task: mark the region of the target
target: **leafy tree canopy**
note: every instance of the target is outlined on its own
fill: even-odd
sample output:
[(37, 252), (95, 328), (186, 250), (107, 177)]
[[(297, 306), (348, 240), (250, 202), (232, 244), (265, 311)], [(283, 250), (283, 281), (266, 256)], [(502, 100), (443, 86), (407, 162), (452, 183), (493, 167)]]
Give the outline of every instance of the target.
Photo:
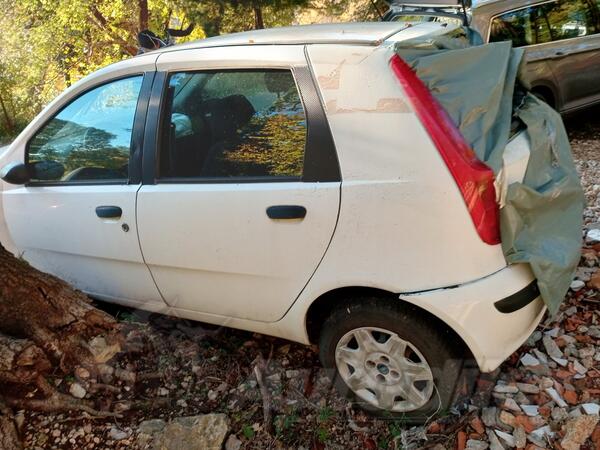
[(161, 37), (166, 37), (165, 28), (185, 29), (192, 22), (195, 26), (190, 35), (177, 38), (178, 42), (251, 29), (305, 23), (377, 19), (383, 8), (378, 0), (127, 0), (0, 0), (0, 67), (0, 144), (17, 133), (53, 98), (71, 84), (96, 69), (136, 54), (137, 50), (136, 34), (143, 29), (151, 29)]

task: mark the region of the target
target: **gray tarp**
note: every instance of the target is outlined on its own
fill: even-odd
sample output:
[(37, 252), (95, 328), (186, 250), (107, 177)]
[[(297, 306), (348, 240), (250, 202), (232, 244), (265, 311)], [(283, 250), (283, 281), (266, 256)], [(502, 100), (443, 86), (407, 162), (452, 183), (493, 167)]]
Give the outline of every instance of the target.
[(523, 51), (512, 48), (510, 41), (482, 45), (478, 34), (466, 29), (454, 31), (448, 35), (400, 42), (395, 50), (413, 69), (448, 113), (480, 159), (492, 168), (497, 175), (502, 168), (504, 151), (509, 140), (513, 113), (524, 123), (531, 145), (531, 155), (523, 183), (513, 183), (508, 188), (506, 200), (500, 213), (502, 245), (508, 263), (529, 263), (537, 279), (540, 292), (552, 315), (556, 313), (569, 287), (580, 258), (584, 196), (573, 161), (567, 136), (560, 115), (547, 105), (531, 95), (524, 96), (513, 112), (513, 95)]

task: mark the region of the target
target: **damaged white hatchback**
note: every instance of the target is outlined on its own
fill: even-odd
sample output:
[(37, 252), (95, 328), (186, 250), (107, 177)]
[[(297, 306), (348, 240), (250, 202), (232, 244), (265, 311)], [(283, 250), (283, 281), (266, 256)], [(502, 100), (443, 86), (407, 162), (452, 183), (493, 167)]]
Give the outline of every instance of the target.
[[(482, 372), (492, 371), (525, 341), (546, 311), (531, 270), (525, 265), (507, 265), (499, 237), (497, 189), (524, 176), (528, 160), (528, 140), (518, 133), (511, 139), (502, 181), (482, 163), (464, 158), (462, 138), (445, 116), (436, 115), (439, 107), (424, 89), (405, 89), (421, 83), (394, 52), (396, 42), (446, 30), (448, 25), (431, 22), (408, 27), (400, 22), (296, 27), (230, 35), (162, 49), (109, 66), (79, 81), (43, 110), (1, 156), (0, 242), (36, 267), (59, 276), (96, 299), (319, 345), (323, 367), (333, 369), (338, 387), (368, 409), (419, 420), (449, 406), (465, 360), (475, 360)], [(479, 187), (467, 201), (465, 194), (473, 183)]]

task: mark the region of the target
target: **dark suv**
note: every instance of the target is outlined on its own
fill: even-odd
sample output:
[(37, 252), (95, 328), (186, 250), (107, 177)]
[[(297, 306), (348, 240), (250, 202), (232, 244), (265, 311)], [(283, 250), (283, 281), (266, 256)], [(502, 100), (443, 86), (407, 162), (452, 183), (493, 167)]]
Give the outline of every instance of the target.
[(530, 83), (533, 92), (562, 113), (568, 113), (600, 102), (600, 0), (555, 0), (547, 1), (515, 0), (488, 0), (464, 7), (460, 1), (441, 0), (437, 1), (425, 1), (393, 2), (384, 19), (390, 21), (437, 21), (466, 20), (478, 31), (486, 42), (512, 40), (515, 47), (524, 47), (526, 64), (524, 78)]

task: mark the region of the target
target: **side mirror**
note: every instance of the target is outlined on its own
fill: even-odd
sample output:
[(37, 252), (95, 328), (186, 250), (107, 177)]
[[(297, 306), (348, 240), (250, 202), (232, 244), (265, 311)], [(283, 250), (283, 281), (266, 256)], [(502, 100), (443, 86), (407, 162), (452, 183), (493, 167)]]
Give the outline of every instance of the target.
[(12, 162), (3, 167), (0, 171), (0, 178), (4, 181), (10, 184), (21, 185), (27, 184), (31, 179), (29, 170), (25, 164), (16, 162)]
[(64, 174), (66, 168), (61, 163), (50, 160), (45, 160), (32, 163), (30, 163), (27, 167), (29, 174), (32, 180), (41, 181), (60, 181)]

